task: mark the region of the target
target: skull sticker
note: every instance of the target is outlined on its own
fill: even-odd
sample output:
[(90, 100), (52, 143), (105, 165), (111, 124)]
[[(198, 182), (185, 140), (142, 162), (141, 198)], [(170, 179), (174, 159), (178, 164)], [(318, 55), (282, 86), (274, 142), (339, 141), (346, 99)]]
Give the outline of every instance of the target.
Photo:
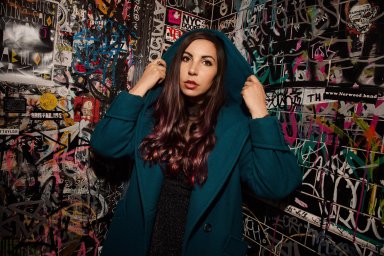
[(354, 5), (351, 9), (349, 14), (349, 18), (351, 23), (350, 26), (354, 28), (360, 33), (367, 33), (369, 30), (372, 23), (372, 19), (376, 16), (377, 12), (377, 8), (371, 6), (371, 4), (367, 3), (362, 5), (358, 4)]

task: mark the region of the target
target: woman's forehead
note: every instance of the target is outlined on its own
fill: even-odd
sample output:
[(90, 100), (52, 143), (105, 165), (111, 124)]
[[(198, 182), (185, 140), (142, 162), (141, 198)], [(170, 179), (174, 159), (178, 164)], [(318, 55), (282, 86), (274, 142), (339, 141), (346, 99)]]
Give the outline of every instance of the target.
[(193, 41), (192, 41), (184, 51), (185, 52), (201, 55), (203, 56), (207, 55), (208, 56), (216, 56), (216, 47), (214, 43), (208, 40), (204, 39), (197, 39)]

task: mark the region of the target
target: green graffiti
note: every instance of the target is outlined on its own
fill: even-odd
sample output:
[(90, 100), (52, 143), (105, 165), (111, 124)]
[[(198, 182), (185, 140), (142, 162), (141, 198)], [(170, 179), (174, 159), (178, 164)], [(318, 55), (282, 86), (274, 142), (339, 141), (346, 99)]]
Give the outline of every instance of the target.
[(312, 165), (313, 163), (310, 158), (314, 155), (315, 155), (317, 159), (321, 155), (325, 160), (328, 155), (327, 149), (325, 144), (326, 138), (326, 134), (322, 134), (318, 136), (318, 137), (312, 134), (311, 134), (309, 139), (304, 141), (302, 146), (300, 150), (296, 154), (298, 157), (299, 164), (309, 169)]
[(264, 57), (259, 55), (258, 51), (254, 50), (256, 51), (253, 51), (253, 56), (255, 57), (256, 61), (253, 62), (253, 67), (252, 65), (253, 73), (256, 74), (259, 80), (262, 84), (268, 84), (272, 85), (273, 84), (280, 84), (284, 82), (288, 78), (288, 74), (283, 74), (285, 75), (280, 76), (280, 78), (276, 80), (273, 80), (271, 73), (270, 67), (268, 64), (267, 57)]

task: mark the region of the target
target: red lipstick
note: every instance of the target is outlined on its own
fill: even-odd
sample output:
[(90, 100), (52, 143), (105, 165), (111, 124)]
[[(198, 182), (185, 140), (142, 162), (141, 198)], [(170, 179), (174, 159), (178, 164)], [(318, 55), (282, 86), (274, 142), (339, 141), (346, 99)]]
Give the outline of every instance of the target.
[(192, 80), (187, 80), (186, 82), (185, 80), (185, 84), (184, 82), (186, 88), (189, 89), (193, 90), (194, 89), (199, 85), (194, 81)]

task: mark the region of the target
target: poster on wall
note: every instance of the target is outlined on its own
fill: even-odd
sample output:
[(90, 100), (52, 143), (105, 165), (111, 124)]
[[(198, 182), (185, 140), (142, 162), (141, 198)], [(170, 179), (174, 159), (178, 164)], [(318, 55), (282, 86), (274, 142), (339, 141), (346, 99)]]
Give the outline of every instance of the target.
[(347, 41), (338, 50), (341, 61), (339, 65), (342, 70), (342, 79), (341, 83), (327, 86), (324, 96), (325, 99), (334, 99), (352, 102), (365, 102), (375, 104), (378, 98), (379, 89), (384, 83), (384, 46), (383, 42), (384, 38), (382, 31), (384, 28), (382, 12), (384, 4), (366, 0), (368, 1), (349, 1), (344, 3), (341, 9), (343, 10), (342, 16), (344, 16), (346, 21), (342, 27), (340, 32)]
[(194, 16), (183, 13), (181, 25), (181, 29), (187, 31), (202, 28), (208, 28), (209, 26), (208, 21)]
[(166, 22), (171, 25), (175, 25), (180, 26), (181, 22), (182, 12), (178, 10), (170, 9), (168, 9), (167, 12)]
[(11, 1), (5, 1), (1, 3), (0, 14), (2, 18), (0, 24), (0, 81), (17, 82), (23, 82), (28, 81), (29, 84), (52, 85), (52, 76), (54, 52), (54, 45), (56, 34), (56, 30), (58, 7), (58, 3), (53, 1), (41, 0), (32, 1), (15, 0)]
[(384, 46), (383, 42), (384, 38), (382, 31), (384, 28), (382, 13), (383, 9), (383, 4), (371, 0), (367, 1), (352, 1), (345, 3), (345, 6), (344, 10), (347, 23), (345, 33), (345, 37), (351, 41), (348, 46), (349, 52), (349, 58), (351, 56), (352, 68), (343, 70), (344, 77), (349, 81), (356, 82), (364, 81), (363, 84), (378, 86), (384, 83), (384, 60), (383, 56), (384, 52)]
[(183, 32), (182, 30), (169, 26), (166, 26), (166, 30), (165, 39), (166, 42), (173, 43), (179, 38), (182, 36)]

